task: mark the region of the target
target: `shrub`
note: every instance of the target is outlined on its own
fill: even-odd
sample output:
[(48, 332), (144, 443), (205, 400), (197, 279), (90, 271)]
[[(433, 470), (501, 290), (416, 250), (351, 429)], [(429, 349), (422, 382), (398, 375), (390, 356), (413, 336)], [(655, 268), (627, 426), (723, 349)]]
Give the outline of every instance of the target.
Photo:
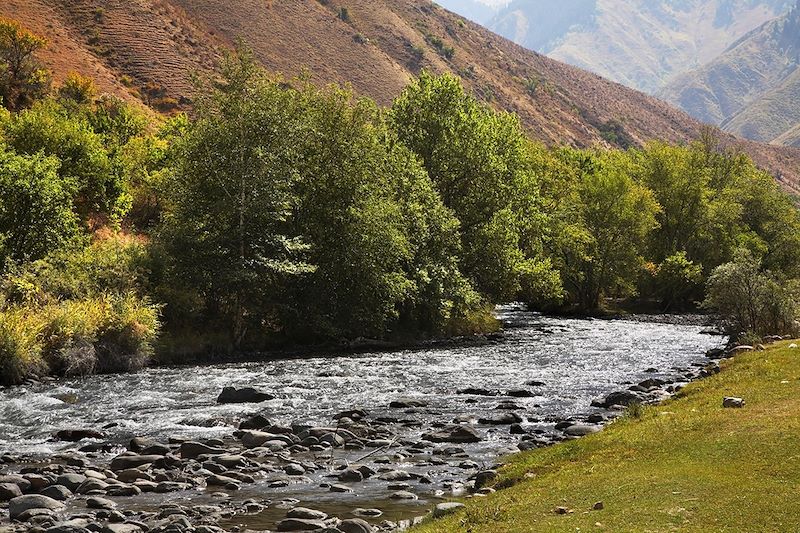
[(41, 335), (43, 328), (40, 318), (26, 309), (16, 308), (0, 311), (0, 384), (17, 384), (29, 376), (43, 373), (48, 369), (42, 358), (42, 352)]
[(707, 296), (703, 306), (719, 313), (724, 328), (732, 335), (755, 334), (762, 337), (771, 334), (797, 334), (798, 330), (800, 285), (797, 280), (786, 281), (769, 272), (761, 270), (761, 262), (745, 249), (740, 249), (736, 254), (734, 261), (717, 267), (707, 282)]

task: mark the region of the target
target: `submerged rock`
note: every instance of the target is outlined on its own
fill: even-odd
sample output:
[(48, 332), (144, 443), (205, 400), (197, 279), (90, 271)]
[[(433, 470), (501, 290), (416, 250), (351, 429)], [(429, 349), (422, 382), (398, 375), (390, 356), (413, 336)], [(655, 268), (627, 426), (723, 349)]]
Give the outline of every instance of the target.
[(472, 427), (465, 425), (450, 425), (435, 431), (424, 434), (421, 439), (437, 443), (471, 443), (480, 442), (482, 439), (478, 432)]
[(268, 393), (249, 387), (238, 389), (234, 387), (225, 387), (218, 397), (216, 403), (225, 404), (252, 403), (259, 403), (271, 400), (275, 398), (274, 396)]

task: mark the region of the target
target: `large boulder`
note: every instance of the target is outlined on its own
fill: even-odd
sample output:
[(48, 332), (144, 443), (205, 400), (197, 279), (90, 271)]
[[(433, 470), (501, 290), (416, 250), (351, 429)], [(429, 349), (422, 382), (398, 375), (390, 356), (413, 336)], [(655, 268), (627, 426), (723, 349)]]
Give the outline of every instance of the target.
[(225, 387), (217, 399), (217, 403), (224, 404), (255, 403), (259, 403), (271, 400), (275, 398), (273, 395), (256, 389), (251, 387), (246, 387), (239, 389), (232, 387)]
[(465, 425), (450, 425), (434, 431), (424, 434), (422, 438), (425, 440), (436, 443), (471, 443), (480, 442), (482, 439), (478, 432), (472, 427)]
[(27, 511), (34, 509), (45, 509), (55, 511), (63, 510), (66, 506), (61, 502), (43, 495), (23, 495), (14, 498), (9, 501), (9, 515), (12, 520), (18, 517)]

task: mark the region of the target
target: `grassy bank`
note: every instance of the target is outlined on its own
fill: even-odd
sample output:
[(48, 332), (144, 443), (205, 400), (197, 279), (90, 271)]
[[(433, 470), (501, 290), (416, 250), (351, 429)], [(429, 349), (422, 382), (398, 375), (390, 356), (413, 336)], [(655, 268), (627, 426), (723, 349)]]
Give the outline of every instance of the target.
[[(486, 498), (473, 498), (459, 514), (420, 526), (415, 533), (439, 533), (460, 531), (493, 533), (539, 531), (800, 531), (800, 349), (791, 349), (786, 341), (763, 351), (746, 354), (724, 363), (722, 374), (690, 385), (676, 398), (663, 405), (645, 408), (639, 417), (627, 416), (597, 435), (512, 457), (501, 473), (499, 485), (509, 487)], [(722, 409), (723, 396), (745, 397), (746, 405), (744, 409)], [(596, 502), (603, 502), (603, 510), (592, 510)], [(557, 514), (557, 507), (568, 508), (568, 514)]]

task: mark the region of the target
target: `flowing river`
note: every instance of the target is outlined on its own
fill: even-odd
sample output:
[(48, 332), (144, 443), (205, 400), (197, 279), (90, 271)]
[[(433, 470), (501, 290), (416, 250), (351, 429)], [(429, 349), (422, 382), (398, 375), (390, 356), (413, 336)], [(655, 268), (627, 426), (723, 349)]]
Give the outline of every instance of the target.
[[(90, 428), (103, 431), (104, 441), (118, 446), (89, 454), (93, 461), (107, 461), (119, 453), (133, 435), (151, 437), (154, 441), (228, 439), (242, 419), (262, 411), (273, 425), (336, 426), (333, 416), (344, 410), (364, 409), (377, 428), (395, 438), (371, 441), (362, 449), (339, 449), (307, 455), (297, 460), (309, 467), (303, 476), (289, 477), (278, 468), (229, 494), (231, 501), (251, 501), (251, 510), (223, 513), (222, 527), (272, 528), (295, 503), (344, 518), (355, 508), (377, 508), (384, 514), (368, 520), (377, 525), (384, 520), (401, 521), (425, 514), (440, 499), (458, 494), (467, 479), (517, 449), (522, 437), (509, 431), (509, 425), (480, 423), (476, 421), (499, 414), (498, 404), (511, 402), (526, 435), (555, 436), (554, 423), (570, 418), (581, 420), (606, 410), (591, 406), (593, 400), (651, 378), (680, 384), (695, 376), (707, 350), (724, 344), (724, 338), (701, 334), (702, 326), (627, 320), (589, 320), (546, 317), (508, 306), (498, 310), (506, 331), (504, 338), (487, 344), (369, 353), (336, 357), (292, 358), (272, 361), (193, 367), (154, 368), (134, 374), (65, 379), (51, 383), (0, 390), (0, 452), (22, 457), (2, 470), (0, 474), (19, 470), (19, 463), (57, 454), (71, 454), (86, 443), (54, 442), (52, 433), (65, 428)], [(414, 446), (425, 432), (455, 421), (472, 425), (481, 436), (481, 442), (457, 445), (464, 450), (453, 457), (435, 455), (443, 445)], [(408, 483), (392, 483), (376, 476), (352, 486), (352, 492), (336, 493), (328, 489), (341, 465), (358, 461), (379, 473), (389, 468), (414, 474)], [(120, 502), (126, 509), (151, 510), (171, 500), (210, 504), (223, 495), (202, 488), (167, 494), (142, 494)], [(277, 397), (261, 404), (216, 404), (217, 395), (226, 386), (253, 386)], [(401, 397), (422, 401), (423, 408), (389, 409), (389, 403)], [(457, 393), (468, 387), (500, 392), (498, 396)], [(398, 488), (412, 492), (416, 499), (393, 498)], [(525, 397), (507, 398), (508, 391), (526, 390)], [(72, 502), (66, 511), (81, 508), (81, 502)]]

